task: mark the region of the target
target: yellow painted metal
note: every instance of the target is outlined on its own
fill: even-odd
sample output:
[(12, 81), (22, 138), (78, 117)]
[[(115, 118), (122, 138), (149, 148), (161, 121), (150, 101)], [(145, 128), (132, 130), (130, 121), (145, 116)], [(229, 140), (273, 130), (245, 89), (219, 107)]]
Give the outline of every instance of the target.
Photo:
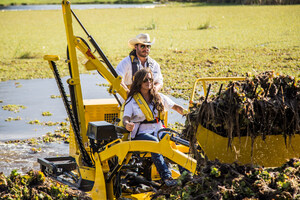
[(74, 133), (70, 124), (70, 128), (69, 135), (70, 133), (69, 140), (69, 155), (73, 157), (78, 156), (80, 152), (78, 146), (78, 145), (76, 141)]
[(83, 102), (82, 94), (80, 82), (78, 63), (75, 44), (76, 37), (74, 36), (72, 24), (72, 18), (70, 5), (70, 1), (66, 0), (62, 0), (62, 5), (63, 15), (66, 33), (69, 55), (70, 60), (69, 61), (72, 67), (71, 66), (72, 79), (68, 82), (73, 85), (74, 85), (75, 93), (75, 99), (77, 108), (79, 124), (80, 128), (80, 132), (83, 144), (86, 148), (88, 145), (88, 139), (86, 135), (87, 130), (85, 125), (86, 123), (85, 122)]
[[(151, 166), (151, 180), (160, 180), (161, 178), (157, 170), (157, 169), (153, 163)], [(174, 169), (174, 168), (169, 169), (171, 170), (172, 178), (175, 179), (176, 179), (181, 175), (179, 171)]]
[(202, 83), (203, 91), (204, 91), (204, 95), (206, 95), (207, 91), (206, 86), (206, 82), (211, 81), (230, 81), (230, 80), (234, 81), (245, 80), (245, 77), (209, 77), (205, 78), (200, 78), (195, 81), (193, 87), (190, 99), (190, 107), (194, 100), (194, 98), (196, 86), (200, 81)]
[(94, 185), (91, 191), (89, 192), (92, 198), (93, 199), (95, 200), (100, 199), (106, 200), (104, 199), (113, 199), (113, 197), (108, 198), (107, 195), (106, 189), (105, 174), (103, 173), (101, 160), (100, 159), (99, 154), (96, 154), (94, 158), (95, 158), (95, 178)]
[(118, 156), (120, 163), (123, 163), (124, 159), (125, 159), (128, 152), (148, 152), (159, 153), (166, 157), (185, 168), (193, 173), (195, 173), (197, 163), (196, 160), (181, 152), (171, 147), (169, 141), (170, 143), (170, 137), (171, 136), (167, 135), (159, 142), (147, 141), (141, 141), (143, 140), (137, 141), (125, 141), (118, 143), (117, 143), (104, 151), (103, 151), (99, 153), (101, 160), (101, 161), (105, 161), (115, 156)]
[(80, 169), (80, 171), (82, 179), (83, 179), (91, 181), (95, 181), (95, 178), (94, 178), (96, 175), (95, 168), (81, 166)]
[(60, 59), (58, 55), (46, 55), (42, 58), (44, 58), (44, 60), (51, 61), (56, 61)]
[[(72, 77), (67, 82), (75, 88), (75, 99), (77, 108), (80, 130), (80, 135), (87, 152), (91, 152), (88, 143), (88, 139), (86, 134), (87, 130), (88, 122), (93, 121), (106, 121), (111, 122), (110, 118), (120, 117), (120, 109), (116, 100), (112, 99), (83, 100), (82, 95), (79, 72), (78, 61), (76, 52), (76, 48), (80, 50), (88, 60), (84, 63), (88, 70), (97, 70), (111, 85), (110, 92), (114, 94), (119, 93), (122, 98), (126, 100), (127, 94), (121, 84), (122, 76), (114, 77), (107, 68), (106, 64), (102, 62), (95, 56), (81, 39), (75, 36), (73, 32), (71, 9), (69, 0), (62, 0), (62, 8), (68, 46), (70, 60), (67, 62), (71, 64), (71, 71)], [(142, 141), (127, 141), (117, 140), (109, 144), (110, 146), (101, 152), (90, 155), (95, 162), (95, 167), (87, 167), (83, 165), (80, 152), (72, 129), (70, 132), (70, 145), (69, 143), (70, 156), (74, 157), (79, 167), (81, 178), (95, 182), (93, 188), (89, 193), (93, 199), (115, 199), (113, 192), (113, 182), (106, 183), (106, 179), (110, 170), (108, 160), (113, 157), (117, 156), (119, 160), (119, 164), (129, 161), (132, 152), (152, 152), (159, 153), (179, 164), (194, 173), (196, 169), (196, 161), (187, 155), (175, 149), (170, 146), (170, 138), (167, 134), (160, 142)], [(130, 194), (130, 199), (151, 199), (151, 193), (142, 193), (140, 194)], [(60, 58), (58, 56), (48, 55), (44, 57), (50, 63)], [(179, 175), (174, 173), (176, 177)]]
[(185, 153), (189, 153), (190, 150), (189, 147), (182, 145), (177, 145), (173, 142), (175, 144), (174, 148), (172, 145), (173, 148), (179, 150), (181, 152)]
[(289, 140), (287, 137), (287, 145), (285, 145), (284, 137), (281, 135), (267, 135), (264, 142), (261, 137), (257, 137), (254, 142), (253, 147), (253, 154), (251, 157), (251, 138), (244, 136), (240, 138), (240, 142), (238, 137), (234, 138), (232, 142), (232, 148), (228, 149), (227, 147), (228, 141), (228, 137), (223, 137), (199, 125), (197, 132), (197, 139), (206, 154), (210, 160), (218, 159), (222, 162), (227, 163), (231, 163), (237, 161), (242, 164), (255, 164), (267, 167), (273, 167), (280, 166), (284, 163), (291, 158), (300, 157), (300, 136), (298, 133)]
[(56, 61), (60, 59), (59, 56), (55, 55), (46, 55), (43, 57), (45, 61), (46, 60), (47, 60), (49, 64), (51, 70), (54, 71), (53, 64), (52, 62)]
[(118, 105), (118, 103), (115, 98), (110, 98), (108, 99), (87, 99), (83, 100), (86, 122), (86, 127), (88, 124), (88, 122), (97, 121), (106, 121), (112, 124), (112, 120), (120, 117), (120, 109)]
[[(218, 159), (222, 162), (227, 163), (231, 163), (236, 161), (242, 164), (256, 164), (261, 165), (267, 167), (274, 167), (282, 165), (288, 159), (295, 157), (300, 157), (300, 134), (295, 134), (290, 141), (287, 138), (287, 145), (285, 145), (284, 139), (282, 135), (267, 135), (264, 141), (261, 137), (257, 137), (254, 141), (253, 148), (253, 154), (251, 157), (251, 138), (246, 136), (240, 137), (242, 138), (235, 137), (232, 142), (232, 147), (228, 148), (228, 137), (223, 137), (199, 125), (196, 135), (198, 142), (204, 151), (207, 156), (210, 160)], [(209, 78), (201, 78), (196, 80), (193, 87), (192, 94), (190, 100), (190, 106), (192, 106), (195, 90), (196, 86), (198, 82), (202, 82), (204, 93), (206, 96), (206, 81), (218, 81), (243, 80), (246, 78), (240, 77), (211, 77)]]
[[(71, 127), (70, 128), (69, 145), (69, 152), (70, 156), (73, 156), (74, 157), (79, 155), (79, 150), (78, 145), (75, 139), (74, 133)], [(45, 54), (44, 59), (47, 60), (52, 71), (54, 70), (53, 66), (54, 62), (55, 61), (59, 60), (59, 56), (55, 55), (46, 55)]]
[(76, 38), (76, 46), (85, 56), (88, 60), (85, 63), (87, 70), (97, 70), (111, 85), (111, 87), (110, 92), (114, 94), (119, 93), (122, 98), (125, 99), (127, 98), (127, 93), (123, 86), (121, 84), (122, 78), (121, 76), (115, 77), (113, 75), (107, 68), (107, 66), (102, 62), (92, 53), (88, 47), (80, 38)]
[(126, 194), (126, 192), (123, 196), (122, 194), (122, 197), (131, 199), (132, 200), (149, 200), (153, 199), (151, 197), (152, 194), (153, 196), (153, 192), (145, 192), (147, 193), (132, 194)]

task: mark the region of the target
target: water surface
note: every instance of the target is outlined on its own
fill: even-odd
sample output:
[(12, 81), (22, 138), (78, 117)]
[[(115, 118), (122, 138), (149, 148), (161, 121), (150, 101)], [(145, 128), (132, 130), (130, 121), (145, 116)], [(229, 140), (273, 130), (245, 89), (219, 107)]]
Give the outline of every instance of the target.
[[(72, 4), (71, 7), (73, 9), (103, 9), (122, 8), (153, 8), (156, 6), (153, 4)], [(61, 5), (19, 5), (17, 6), (0, 6), (0, 10), (7, 11), (11, 11), (30, 10), (59, 10), (61, 9)]]
[[(53, 133), (57, 126), (45, 126), (34, 124), (28, 124), (28, 122), (36, 119), (42, 122), (60, 122), (65, 121), (67, 115), (61, 98), (51, 98), (51, 95), (60, 95), (55, 79), (36, 79), (32, 80), (21, 80), (0, 82), (0, 110), (0, 171), (7, 175), (14, 169), (18, 169), (19, 172), (25, 173), (31, 169), (39, 170), (39, 165), (37, 162), (37, 158), (41, 157), (64, 156), (68, 155), (68, 144), (59, 144), (55, 143), (45, 144), (40, 144), (34, 148), (41, 147), (42, 151), (37, 153), (33, 153), (30, 146), (26, 144), (6, 144), (3, 142), (10, 140), (18, 140), (41, 137), (49, 132)], [(115, 98), (107, 92), (107, 87), (96, 85), (108, 82), (97, 74), (82, 74), (81, 81), (83, 99)], [(170, 111), (168, 122), (171, 123), (179, 122), (184, 123), (185, 118), (175, 112)], [(2, 106), (11, 104), (26, 106), (25, 108), (16, 113), (11, 111), (3, 110)], [(177, 103), (187, 108), (187, 101), (170, 97)], [(20, 121), (4, 121), (9, 117), (15, 118), (22, 117)], [(69, 77), (62, 78), (67, 94), (69, 93), (66, 81)], [(42, 116), (42, 113), (47, 111), (53, 114), (51, 116)]]
[[(56, 127), (51, 127), (27, 123), (34, 120), (38, 120), (41, 122), (60, 122), (65, 121), (67, 115), (61, 98), (51, 98), (51, 95), (60, 95), (55, 79), (35, 79), (33, 80), (21, 80), (0, 82), (0, 99), (2, 102), (0, 106), (11, 105), (21, 105), (27, 107), (24, 109), (20, 109), (20, 111), (16, 113), (11, 111), (0, 109), (0, 141), (3, 141), (19, 139), (25, 139), (33, 137), (39, 137), (44, 135), (48, 132), (56, 129)], [(81, 77), (81, 82), (83, 99), (115, 98), (107, 92), (107, 87), (96, 85), (99, 84), (107, 83), (106, 80), (97, 74), (83, 74)], [(184, 123), (185, 118), (184, 118), (176, 112), (170, 111), (168, 122), (171, 123), (179, 122)], [(186, 107), (187, 101), (170, 97), (172, 99), (177, 103)], [(66, 81), (69, 77), (66, 77), (61, 80), (64, 83), (67, 95), (69, 93)], [(15, 121), (4, 121), (9, 117), (16, 118), (21, 116), (21, 120)], [(53, 116), (42, 116), (42, 112), (50, 112)]]

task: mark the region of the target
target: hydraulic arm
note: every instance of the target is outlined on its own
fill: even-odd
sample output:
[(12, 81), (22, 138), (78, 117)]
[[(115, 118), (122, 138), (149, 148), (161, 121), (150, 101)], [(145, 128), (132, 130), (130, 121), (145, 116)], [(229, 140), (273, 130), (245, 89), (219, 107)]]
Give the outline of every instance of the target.
[[(121, 85), (122, 76), (118, 76), (116, 72), (98, 45), (90, 34), (89, 34), (70, 7), (70, 1), (64, 0), (62, 2), (63, 15), (66, 32), (68, 46), (67, 50), (68, 56), (68, 61), (71, 79), (67, 80), (70, 88), (70, 93), (72, 104), (73, 112), (75, 120), (70, 122), (75, 124), (71, 126), (75, 127), (74, 131), (75, 135), (81, 134), (75, 138), (82, 138), (82, 142), (85, 147), (87, 147), (88, 141), (86, 134), (87, 130), (84, 112), (82, 93), (78, 68), (78, 64), (76, 48), (77, 49), (82, 52), (87, 59), (85, 65), (87, 70), (97, 70), (111, 85), (110, 91), (117, 99), (116, 93), (119, 93), (122, 98), (126, 99), (127, 94), (125, 90)], [(97, 51), (101, 58), (104, 62), (100, 61), (92, 52), (85, 42), (80, 37), (76, 37), (73, 32), (72, 15), (74, 16), (77, 21), (83, 29), (87, 35), (91, 43)], [(89, 160), (85, 155), (84, 150), (82, 150), (83, 160)], [(75, 131), (78, 126), (78, 132)], [(77, 141), (77, 145), (81, 142)]]
[[(154, 187), (161, 184), (151, 181), (160, 179), (155, 177), (156, 170), (149, 156), (151, 152), (161, 154), (177, 164), (194, 173), (196, 169), (196, 161), (187, 154), (188, 142), (178, 137), (167, 134), (158, 142), (148, 141), (129, 141), (125, 139), (128, 132), (120, 127), (113, 125), (111, 120), (106, 120), (105, 115), (110, 116), (116, 114), (111, 112), (117, 103), (109, 103), (104, 99), (100, 99), (102, 104), (93, 104), (92, 108), (88, 109), (87, 101), (83, 99), (78, 65), (77, 52), (79, 51), (85, 56), (86, 60), (84, 64), (87, 70), (97, 70), (99, 74), (109, 82), (110, 86), (109, 92), (118, 100), (113, 100), (121, 105), (118, 99), (117, 93), (121, 98), (126, 99), (127, 94), (121, 83), (122, 77), (117, 75), (115, 70), (94, 39), (87, 31), (77, 17), (70, 7), (70, 1), (63, 0), (62, 5), (63, 15), (67, 39), (67, 61), (70, 73), (70, 77), (67, 81), (70, 93), (70, 101), (67, 96), (55, 63), (60, 57), (47, 54), (44, 58), (48, 62), (56, 80), (64, 104), (71, 124), (70, 139), (70, 157), (61, 157), (38, 159), (42, 170), (45, 174), (65, 183), (72, 179), (69, 185), (90, 192), (93, 199), (115, 199), (119, 197), (126, 197), (126, 194), (122, 194), (121, 185), (121, 177), (124, 183), (124, 181), (128, 175), (137, 173), (139, 176), (143, 176), (142, 180)], [(95, 49), (98, 54), (97, 56), (93, 53), (85, 40), (80, 37), (75, 36), (73, 32), (72, 17), (74, 17), (86, 34), (89, 41)], [(127, 197), (132, 197), (135, 199), (150, 199), (150, 193), (145, 193), (137, 194), (127, 193)], [(185, 148), (177, 148), (175, 143), (180, 144)], [(178, 172), (174, 172), (176, 178), (179, 176)], [(93, 114), (93, 120), (90, 119)], [(104, 114), (103, 120), (101, 115)]]

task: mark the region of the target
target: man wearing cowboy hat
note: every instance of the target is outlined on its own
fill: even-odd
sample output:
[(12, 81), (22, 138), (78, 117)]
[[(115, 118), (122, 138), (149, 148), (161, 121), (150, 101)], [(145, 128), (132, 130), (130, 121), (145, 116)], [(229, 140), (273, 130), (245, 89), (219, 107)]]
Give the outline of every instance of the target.
[(132, 50), (129, 55), (125, 58), (118, 64), (116, 68), (116, 72), (121, 76), (123, 77), (122, 82), (122, 84), (127, 91), (128, 93), (129, 91), (130, 85), (132, 84), (133, 80), (133, 76), (135, 72), (143, 68), (149, 67), (153, 74), (154, 84), (155, 89), (159, 90), (162, 87), (163, 83), (163, 78), (161, 73), (160, 66), (155, 60), (149, 57), (150, 49), (151, 49), (151, 45), (154, 44), (155, 39), (151, 42), (149, 34), (139, 34), (134, 38), (129, 40), (128, 43), (129, 46)]

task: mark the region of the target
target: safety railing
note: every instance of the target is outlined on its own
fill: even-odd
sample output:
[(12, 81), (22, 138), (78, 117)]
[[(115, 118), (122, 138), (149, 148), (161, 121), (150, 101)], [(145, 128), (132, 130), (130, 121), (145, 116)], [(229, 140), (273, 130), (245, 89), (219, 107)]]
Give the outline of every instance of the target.
[(208, 77), (204, 78), (200, 78), (195, 81), (193, 87), (189, 103), (190, 103), (190, 106), (194, 101), (194, 99), (196, 87), (199, 82), (202, 82), (202, 84), (204, 95), (205, 96), (207, 95), (207, 91), (206, 82), (217, 81), (238, 81), (245, 80), (245, 77)]

